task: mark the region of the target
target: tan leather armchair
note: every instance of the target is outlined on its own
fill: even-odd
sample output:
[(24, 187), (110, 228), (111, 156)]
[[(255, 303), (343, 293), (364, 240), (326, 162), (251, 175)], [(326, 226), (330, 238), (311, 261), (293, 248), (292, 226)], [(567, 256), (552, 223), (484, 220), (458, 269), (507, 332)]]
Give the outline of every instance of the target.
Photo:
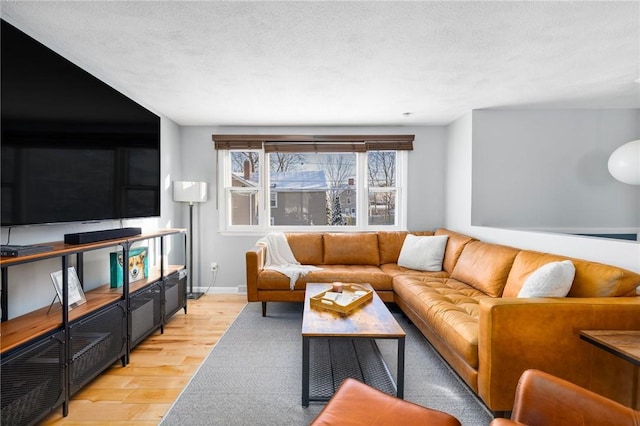
[(382, 425), (425, 426), (460, 426), (460, 422), (455, 417), (443, 412), (427, 408), (392, 396), (352, 378), (346, 378), (328, 403), (313, 421), (310, 426), (359, 426)]
[(640, 412), (632, 409), (564, 380), (538, 370), (529, 369), (523, 373), (518, 384), (511, 419), (494, 419), (489, 426), (506, 426), (517, 425), (540, 426), (570, 425), (579, 426), (591, 426), (614, 425), (618, 426), (631, 425), (636, 426), (640, 425)]

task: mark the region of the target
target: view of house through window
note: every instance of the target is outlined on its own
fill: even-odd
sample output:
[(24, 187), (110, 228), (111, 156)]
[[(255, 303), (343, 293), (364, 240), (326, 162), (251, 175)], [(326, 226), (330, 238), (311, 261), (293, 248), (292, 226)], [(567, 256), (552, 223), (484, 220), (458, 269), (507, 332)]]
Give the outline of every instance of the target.
[[(261, 149), (233, 149), (223, 150), (221, 168), (224, 172), (224, 188), (220, 188), (225, 197), (221, 200), (225, 210), (225, 226), (227, 230), (251, 228), (267, 229), (271, 227), (296, 228), (301, 227), (315, 229), (322, 227), (341, 227), (345, 230), (352, 228), (398, 227), (399, 223), (399, 198), (401, 194), (401, 182), (406, 181), (406, 167), (401, 166), (401, 154), (406, 155), (406, 150), (375, 149), (363, 149), (363, 145), (354, 145), (354, 149), (345, 149), (344, 144), (335, 152), (331, 152), (331, 145), (315, 150), (308, 149), (308, 145), (297, 143), (285, 147)], [(398, 174), (400, 170), (404, 175), (399, 181)]]

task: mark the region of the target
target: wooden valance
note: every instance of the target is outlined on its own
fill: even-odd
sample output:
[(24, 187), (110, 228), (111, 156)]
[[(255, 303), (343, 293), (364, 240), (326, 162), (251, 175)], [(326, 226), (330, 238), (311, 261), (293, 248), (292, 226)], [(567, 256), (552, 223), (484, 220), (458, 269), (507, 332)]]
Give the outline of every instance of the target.
[(416, 135), (212, 135), (216, 150), (233, 149), (264, 149), (266, 153), (273, 152), (363, 152), (375, 150), (413, 150), (413, 141)]

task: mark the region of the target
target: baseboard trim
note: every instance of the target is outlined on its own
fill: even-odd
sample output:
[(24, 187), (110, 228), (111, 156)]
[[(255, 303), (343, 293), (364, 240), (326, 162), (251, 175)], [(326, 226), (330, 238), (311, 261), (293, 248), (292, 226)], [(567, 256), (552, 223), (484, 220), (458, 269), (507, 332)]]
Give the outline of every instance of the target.
[(205, 287), (194, 287), (194, 292), (203, 292), (206, 294), (246, 294), (246, 286), (228, 287), (223, 287), (215, 286), (208, 289)]

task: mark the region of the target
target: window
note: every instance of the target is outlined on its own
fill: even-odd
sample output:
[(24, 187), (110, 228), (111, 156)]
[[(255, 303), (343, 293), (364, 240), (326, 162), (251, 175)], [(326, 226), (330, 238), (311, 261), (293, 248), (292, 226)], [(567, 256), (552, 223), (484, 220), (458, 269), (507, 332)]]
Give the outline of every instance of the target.
[(412, 149), (413, 135), (373, 136), (316, 136), (212, 135), (218, 154), (220, 219), (221, 230), (229, 232), (263, 232), (267, 230), (331, 230), (404, 229), (406, 225), (406, 202), (401, 195), (406, 182), (406, 164), (407, 152)]

